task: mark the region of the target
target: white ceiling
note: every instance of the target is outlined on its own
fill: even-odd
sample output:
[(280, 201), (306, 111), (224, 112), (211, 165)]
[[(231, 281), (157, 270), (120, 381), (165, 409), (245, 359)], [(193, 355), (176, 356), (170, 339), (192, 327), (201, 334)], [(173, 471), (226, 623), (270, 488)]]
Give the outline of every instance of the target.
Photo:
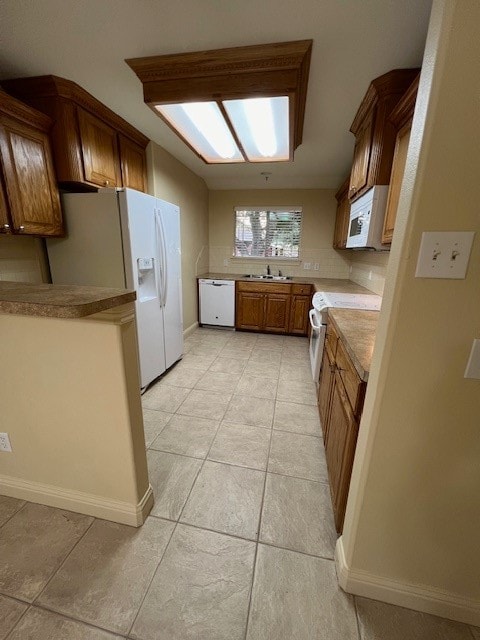
[[(175, 2), (163, 0), (1, 0), (0, 5), (0, 79), (34, 75), (55, 74), (75, 81), (202, 177), (211, 189), (280, 188), (336, 188), (349, 171), (354, 140), (349, 128), (370, 80), (394, 68), (421, 66), (431, 0), (183, 0)], [(302, 145), (296, 149), (294, 162), (247, 165), (207, 165), (197, 158), (143, 102), (141, 82), (123, 60), (127, 58), (294, 40), (313, 39), (313, 47)], [(272, 172), (268, 184), (260, 174), (263, 170)]]

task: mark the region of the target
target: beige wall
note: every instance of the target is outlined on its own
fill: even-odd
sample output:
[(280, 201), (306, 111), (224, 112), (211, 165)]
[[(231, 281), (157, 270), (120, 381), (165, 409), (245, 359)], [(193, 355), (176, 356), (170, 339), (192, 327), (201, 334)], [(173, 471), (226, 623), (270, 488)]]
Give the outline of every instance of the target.
[[(463, 377), (473, 339), (480, 337), (480, 223), (478, 201), (478, 178), (480, 163), (479, 97), (480, 93), (480, 3), (476, 0), (435, 0), (399, 207), (396, 234), (389, 262), (385, 294), (356, 456), (343, 536), (336, 548), (342, 584), (349, 590), (480, 625), (480, 381)], [(476, 230), (476, 234), (466, 280), (416, 279), (414, 275), (422, 231)]]
[(132, 303), (85, 319), (62, 319), (0, 314), (0, 363), (5, 375), (0, 386), (1, 428), (9, 434), (13, 452), (0, 454), (0, 494), (26, 499), (132, 525), (140, 524), (153, 501), (148, 479), (139, 384), (134, 307)]
[(4, 235), (0, 235), (0, 280), (37, 283), (48, 282), (48, 270), (47, 270), (45, 253), (42, 240), (37, 239), (30, 237), (24, 237)]
[(390, 252), (355, 251), (346, 249), (345, 254), (349, 261), (350, 268), (349, 273), (349, 279), (379, 295), (383, 295), (386, 275)]
[(151, 142), (147, 150), (148, 173), (150, 193), (160, 198), (178, 205), (180, 209), (181, 230), (183, 304), (183, 322), (185, 331), (198, 321), (197, 301), (198, 303), (196, 275), (200, 275), (208, 270), (208, 191), (204, 181), (196, 175), (157, 144)]
[[(262, 273), (268, 262), (274, 270), (280, 268), (287, 275), (300, 275), (314, 277), (339, 278), (348, 278), (348, 260), (332, 248), (332, 244), (336, 205), (334, 190), (248, 190), (210, 191), (209, 208), (210, 271), (222, 273)], [(264, 261), (232, 258), (234, 233), (234, 206), (284, 206), (301, 206), (303, 210), (301, 250), (301, 261), (280, 261), (272, 258)], [(312, 267), (311, 271), (303, 270), (303, 262), (310, 262)], [(315, 263), (319, 264), (319, 271), (312, 270)]]

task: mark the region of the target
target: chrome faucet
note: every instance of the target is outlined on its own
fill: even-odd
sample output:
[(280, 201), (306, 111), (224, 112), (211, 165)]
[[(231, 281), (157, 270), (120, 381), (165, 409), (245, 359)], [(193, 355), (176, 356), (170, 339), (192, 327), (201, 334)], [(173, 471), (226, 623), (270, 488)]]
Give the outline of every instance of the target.
[(267, 275), (271, 275), (270, 265), (267, 265)]

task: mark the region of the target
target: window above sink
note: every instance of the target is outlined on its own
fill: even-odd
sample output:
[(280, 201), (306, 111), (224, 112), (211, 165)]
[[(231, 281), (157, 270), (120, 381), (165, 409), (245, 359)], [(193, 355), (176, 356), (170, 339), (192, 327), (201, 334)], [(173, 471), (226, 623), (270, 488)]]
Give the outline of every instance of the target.
[[(302, 225), (302, 207), (255, 207), (239, 206), (235, 208), (234, 243), (233, 258), (252, 259), (265, 259), (269, 261), (281, 260), (288, 261), (292, 260), (298, 261), (300, 257), (300, 248)], [(263, 279), (288, 279), (284, 276), (269, 276), (265, 277), (248, 275), (247, 277)]]

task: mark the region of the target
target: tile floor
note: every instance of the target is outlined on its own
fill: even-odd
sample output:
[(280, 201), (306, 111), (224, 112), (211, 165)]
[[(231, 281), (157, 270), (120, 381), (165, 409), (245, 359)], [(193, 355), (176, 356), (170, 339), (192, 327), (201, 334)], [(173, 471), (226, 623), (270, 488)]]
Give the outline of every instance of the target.
[(343, 593), (337, 585), (333, 560), (335, 537), (325, 461), (305, 339), (201, 329), (185, 340), (185, 357), (143, 396), (147, 456), (156, 503), (144, 526), (138, 529), (0, 496), (0, 640), (105, 640), (124, 637), (140, 640), (470, 640), (480, 637), (480, 629)]

